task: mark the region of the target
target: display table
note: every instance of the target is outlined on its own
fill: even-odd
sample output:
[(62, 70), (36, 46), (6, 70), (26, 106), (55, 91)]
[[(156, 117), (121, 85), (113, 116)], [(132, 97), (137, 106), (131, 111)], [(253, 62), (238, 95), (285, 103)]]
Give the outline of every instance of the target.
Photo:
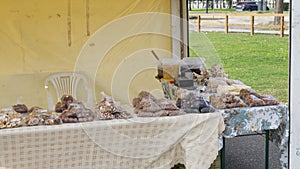
[[(222, 135), (225, 138), (231, 138), (244, 135), (256, 133), (261, 133), (268, 130), (269, 135), (269, 139), (279, 147), (281, 154), (280, 162), (283, 169), (288, 169), (288, 151), (289, 129), (288, 108), (284, 105), (277, 105), (275, 106), (251, 107), (243, 108), (221, 109), (216, 111), (221, 112), (223, 117), (224, 117), (225, 129)], [(162, 86), (164, 93), (167, 98), (175, 100), (177, 98), (177, 94), (178, 90), (187, 90), (179, 88), (174, 85), (167, 82), (162, 82)], [(203, 97), (207, 99), (209, 98), (209, 94), (203, 92)], [(192, 92), (199, 89), (189, 90)]]
[(288, 115), (288, 111), (287, 106), (283, 105), (277, 105), (275, 106), (252, 107), (250, 108), (236, 108), (219, 110), (217, 111), (221, 112), (224, 118), (225, 128), (223, 135), (226, 138), (232, 138), (238, 136), (246, 135), (256, 133), (261, 133), (267, 130), (269, 134), (268, 139), (274, 142), (279, 149), (280, 149), (281, 153), (280, 161), (283, 169), (288, 169), (288, 140), (289, 136)]
[(178, 116), (166, 117), (140, 118), (136, 117), (128, 120), (120, 120), (98, 121), (83, 123), (72, 123), (60, 125), (48, 126), (23, 127), (17, 128), (0, 130), (0, 140), (2, 148), (0, 155), (0, 167), (18, 169), (24, 169), (41, 168), (45, 169), (72, 168), (76, 169), (83, 168), (101, 168), (106, 169), (113, 168), (118, 169), (122, 168), (139, 169), (145, 168), (154, 169), (165, 169), (170, 168), (178, 163), (185, 164), (188, 169), (209, 168), (217, 156), (218, 152), (218, 136), (224, 129), (223, 119), (221, 113), (210, 113), (208, 114), (190, 114)]

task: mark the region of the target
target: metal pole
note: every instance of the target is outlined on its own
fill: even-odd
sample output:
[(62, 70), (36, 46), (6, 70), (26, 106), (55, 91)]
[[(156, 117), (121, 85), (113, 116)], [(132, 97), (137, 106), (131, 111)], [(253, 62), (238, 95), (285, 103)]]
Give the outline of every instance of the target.
[(266, 134), (265, 135), (266, 139), (265, 148), (265, 169), (268, 169), (269, 167), (269, 130), (266, 130)]
[(223, 148), (221, 150), (221, 169), (225, 169), (225, 149), (226, 148), (225, 144), (226, 146), (225, 137), (223, 137)]

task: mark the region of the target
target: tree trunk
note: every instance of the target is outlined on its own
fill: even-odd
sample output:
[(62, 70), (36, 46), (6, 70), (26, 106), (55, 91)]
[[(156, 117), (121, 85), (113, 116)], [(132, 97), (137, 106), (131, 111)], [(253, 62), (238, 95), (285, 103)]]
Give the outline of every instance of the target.
[(191, 8), (192, 4), (192, 0), (189, 0), (189, 11), (193, 10), (192, 9), (192, 6)]
[(232, 8), (232, 0), (227, 0), (229, 10), (230, 9)]
[[(283, 13), (283, 0), (276, 0), (276, 6), (275, 13)], [(279, 25), (280, 23), (280, 17), (279, 16), (275, 16), (274, 19), (274, 25)]]

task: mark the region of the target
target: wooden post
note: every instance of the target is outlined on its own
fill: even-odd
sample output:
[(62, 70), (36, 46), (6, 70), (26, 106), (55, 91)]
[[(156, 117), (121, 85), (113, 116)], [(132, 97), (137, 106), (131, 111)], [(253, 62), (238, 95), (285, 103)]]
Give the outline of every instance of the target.
[(251, 24), (250, 22), (250, 32), (251, 36), (254, 35), (254, 15), (249, 16), (251, 17), (250, 20)]
[(198, 15), (198, 32), (200, 32), (201, 28), (201, 17), (202, 16)]
[(284, 16), (280, 16), (280, 37), (284, 37)]
[(225, 18), (225, 33), (228, 34), (228, 15), (226, 13)]

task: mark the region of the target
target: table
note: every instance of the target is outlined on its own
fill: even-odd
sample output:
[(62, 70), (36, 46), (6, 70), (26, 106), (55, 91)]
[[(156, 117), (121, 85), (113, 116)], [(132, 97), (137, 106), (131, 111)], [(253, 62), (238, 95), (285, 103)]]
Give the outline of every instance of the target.
[(283, 169), (288, 169), (288, 147), (289, 131), (288, 110), (287, 106), (283, 105), (276, 105), (274, 106), (270, 106), (241, 108), (223, 109), (217, 111), (221, 112), (224, 118), (225, 128), (223, 135), (224, 138), (230, 138), (256, 133), (261, 133), (267, 130), (267, 138), (266, 142), (267, 144), (266, 151), (268, 151), (268, 141), (271, 140), (280, 149), (281, 153), (280, 161)]
[(50, 126), (44, 126), (24, 127), (0, 130), (0, 141), (2, 146), (0, 156), (0, 167), (19, 169), (24, 169), (41, 168), (45, 169), (72, 168), (97, 168), (118, 169), (122, 168), (139, 169), (147, 168), (152, 169), (163, 169), (170, 168), (178, 163), (185, 164), (187, 168), (191, 169), (208, 168), (218, 155), (218, 136), (224, 129), (223, 119), (221, 113), (210, 113), (208, 114), (190, 114), (178, 116), (141, 118), (137, 117), (131, 119), (85, 122), (87, 123), (73, 123)]
[[(225, 129), (222, 134), (224, 138), (231, 138), (244, 135), (255, 133), (261, 133), (267, 131), (268, 135), (268, 139), (275, 143), (277, 147), (279, 147), (281, 154), (280, 160), (282, 169), (288, 169), (288, 151), (289, 129), (289, 114), (287, 105), (280, 104), (275, 106), (251, 107), (243, 108), (221, 109), (216, 110), (221, 113), (224, 119)], [(184, 92), (194, 92), (198, 90), (197, 88), (192, 90), (181, 89), (170, 83), (162, 81), (162, 86), (165, 96), (166, 97), (173, 100), (176, 100), (178, 90), (186, 90)], [(203, 93), (203, 97), (208, 100), (210, 94), (206, 93)]]

